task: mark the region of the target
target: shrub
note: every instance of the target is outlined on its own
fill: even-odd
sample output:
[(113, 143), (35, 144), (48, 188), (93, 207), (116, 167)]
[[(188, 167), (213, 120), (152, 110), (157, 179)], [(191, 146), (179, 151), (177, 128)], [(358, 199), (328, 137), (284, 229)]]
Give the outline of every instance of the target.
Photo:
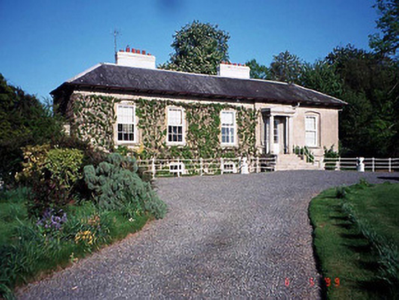
[(69, 192), (73, 186), (80, 177), (80, 170), (83, 160), (83, 155), (82, 151), (75, 149), (51, 149), (47, 154), (45, 165), (45, 167), (51, 174), (51, 179), (61, 186)]
[(84, 166), (84, 179), (88, 187), (92, 192), (92, 196), (95, 202), (100, 208), (110, 210), (115, 210), (122, 211), (128, 204), (140, 211), (146, 211), (158, 218), (162, 218), (166, 211), (166, 206), (152, 190), (150, 184), (142, 181), (137, 173), (137, 167), (135, 159), (128, 157), (122, 157), (120, 154), (114, 153), (109, 155), (105, 161), (99, 164), (97, 168), (90, 166)]
[(25, 161), (22, 163), (23, 167), (23, 171), (15, 176), (19, 181), (27, 183), (32, 186), (32, 192), (29, 205), (30, 213), (39, 217), (49, 206), (61, 207), (70, 201), (71, 191), (74, 186), (81, 177), (80, 172), (83, 160), (83, 154), (81, 150), (75, 149), (50, 149), (50, 145), (43, 145), (39, 146), (28, 146), (23, 148)]
[(347, 192), (347, 188), (342, 186), (341, 187), (337, 187), (336, 190), (336, 198), (341, 199), (342, 199), (346, 198)]
[[(339, 158), (339, 153), (335, 151), (334, 150), (334, 145), (333, 145), (329, 148), (331, 149), (326, 149), (328, 148), (324, 147), (324, 158), (328, 158), (335, 159)], [(335, 170), (336, 168), (336, 161), (325, 161), (325, 170)]]

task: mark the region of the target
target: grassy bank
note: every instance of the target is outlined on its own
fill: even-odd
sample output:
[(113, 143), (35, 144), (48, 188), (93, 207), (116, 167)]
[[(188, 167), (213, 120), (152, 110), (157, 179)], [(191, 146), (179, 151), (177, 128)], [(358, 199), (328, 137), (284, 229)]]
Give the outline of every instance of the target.
[[(324, 295), (329, 299), (397, 299), (399, 294), (399, 195), (399, 184), (370, 185), (363, 180), (359, 184), (349, 187), (326, 190), (311, 201), (309, 210), (311, 221), (314, 228), (314, 245), (320, 268), (324, 279), (330, 278), (332, 283), (328, 288), (323, 279)], [(339, 285), (333, 283), (338, 277)]]
[(27, 282), (61, 267), (65, 267), (101, 247), (123, 238), (130, 233), (140, 230), (145, 224), (149, 218), (148, 214), (137, 214), (133, 216), (125, 211), (100, 210), (93, 203), (88, 201), (80, 205), (68, 205), (61, 214), (55, 211), (40, 219), (36, 219), (28, 215), (27, 199), (30, 189), (22, 188), (11, 191), (0, 193), (0, 297), (13, 298), (12, 291), (15, 286)]

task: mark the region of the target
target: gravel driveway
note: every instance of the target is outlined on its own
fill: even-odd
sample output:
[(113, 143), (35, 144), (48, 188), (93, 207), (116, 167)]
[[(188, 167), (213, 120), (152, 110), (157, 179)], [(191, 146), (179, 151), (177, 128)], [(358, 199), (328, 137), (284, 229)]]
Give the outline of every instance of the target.
[[(320, 289), (317, 282), (318, 275), (312, 251), (311, 228), (308, 217), (308, 207), (310, 199), (324, 189), (339, 185), (357, 183), (362, 176), (370, 182), (382, 182), (378, 177), (395, 177), (391, 174), (371, 173), (312, 171), (288, 171), (280, 172), (243, 175), (228, 175), (212, 177), (191, 177), (156, 180), (158, 193), (168, 205), (170, 210), (165, 219), (152, 222), (141, 231), (114, 245), (106, 248), (43, 281), (29, 285), (18, 292), (18, 299), (142, 299), (152, 298), (169, 299), (194, 298), (246, 298), (279, 299), (319, 299)], [(312, 287), (309, 281), (312, 276), (317, 284)], [(288, 277), (288, 288), (284, 283)]]

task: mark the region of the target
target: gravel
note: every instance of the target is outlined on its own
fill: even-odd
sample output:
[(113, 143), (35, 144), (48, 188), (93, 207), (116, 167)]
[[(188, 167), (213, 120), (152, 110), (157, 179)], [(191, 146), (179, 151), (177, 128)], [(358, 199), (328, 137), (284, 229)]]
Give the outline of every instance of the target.
[[(308, 216), (308, 206), (311, 199), (326, 188), (357, 183), (362, 177), (373, 183), (381, 182), (387, 179), (398, 180), (393, 174), (322, 171), (283, 171), (279, 172), (244, 175), (227, 175), (211, 177), (193, 177), (158, 179), (156, 184), (159, 195), (168, 204), (169, 212), (164, 219), (151, 222), (141, 231), (80, 261), (72, 266), (39, 282), (31, 283), (17, 292), (18, 299), (134, 299), (239, 298), (286, 299), (320, 299), (319, 275), (316, 269), (312, 246), (312, 231)], [(311, 287), (310, 278), (314, 278), (315, 285)]]

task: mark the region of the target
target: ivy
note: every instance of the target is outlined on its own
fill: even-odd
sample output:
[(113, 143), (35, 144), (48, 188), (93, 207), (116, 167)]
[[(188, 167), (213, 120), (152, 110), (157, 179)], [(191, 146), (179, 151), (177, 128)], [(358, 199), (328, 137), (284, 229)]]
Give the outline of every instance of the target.
[[(137, 125), (141, 132), (142, 151), (136, 155), (144, 159), (153, 157), (162, 158), (180, 158), (191, 159), (200, 157), (205, 158), (223, 157), (227, 158), (250, 155), (256, 155), (255, 138), (255, 132), (257, 121), (257, 112), (252, 109), (217, 103), (213, 104), (185, 103), (168, 100), (146, 100), (141, 99), (129, 100), (136, 105), (136, 114), (139, 120)], [(117, 121), (114, 109), (114, 104), (122, 99), (103, 96), (86, 96), (78, 94), (74, 98), (73, 110), (75, 117), (75, 123), (74, 130), (80, 139), (89, 139), (93, 145), (101, 149), (112, 151), (114, 147), (113, 139), (114, 135), (113, 124)], [(166, 146), (167, 131), (166, 124), (167, 106), (183, 107), (187, 126), (185, 138), (186, 144), (182, 146)], [(238, 147), (220, 147), (220, 112), (225, 109), (232, 109), (236, 111)]]

